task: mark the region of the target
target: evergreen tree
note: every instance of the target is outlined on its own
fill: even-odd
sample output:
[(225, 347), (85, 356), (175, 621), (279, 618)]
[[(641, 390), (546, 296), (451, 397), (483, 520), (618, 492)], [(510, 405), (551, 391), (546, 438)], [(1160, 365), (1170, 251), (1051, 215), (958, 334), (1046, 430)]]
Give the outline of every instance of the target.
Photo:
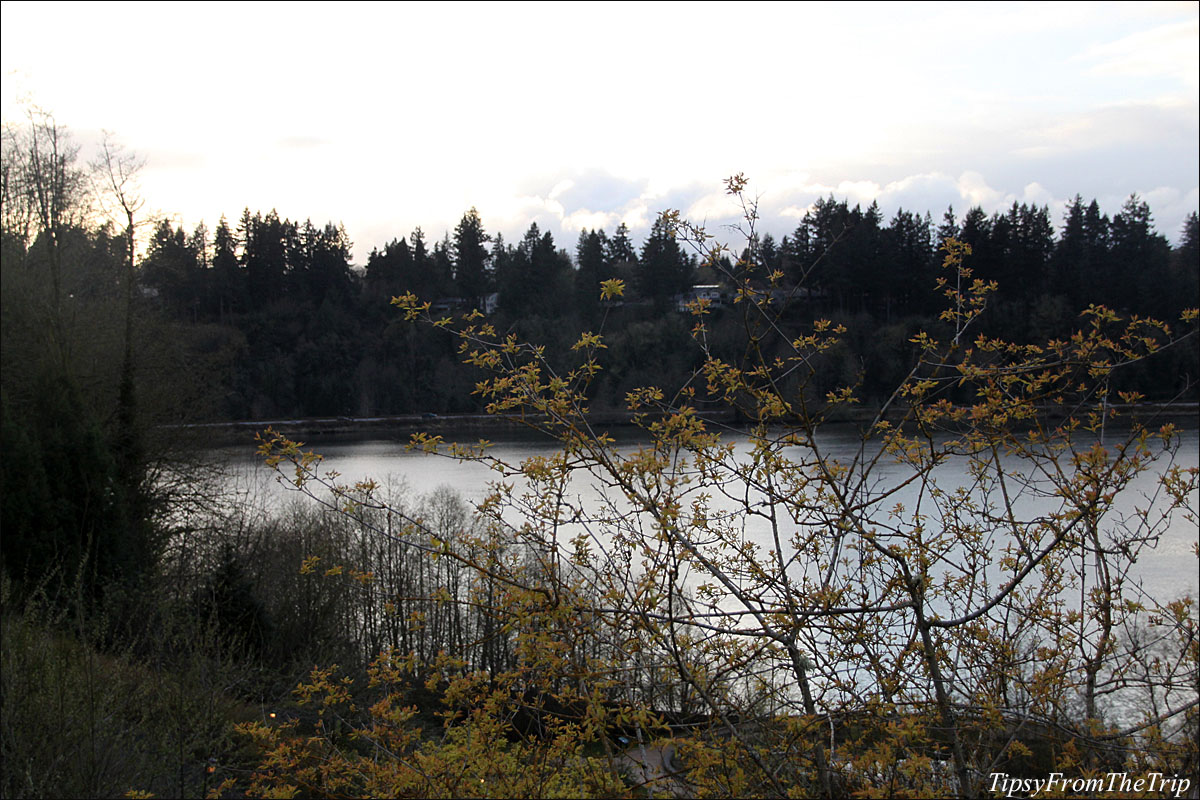
[(1186, 217), (1182, 233), (1180, 245), (1172, 254), (1173, 295), (1182, 307), (1200, 307), (1200, 216), (1194, 211)]
[[(454, 282), (454, 246), (447, 232), (440, 241), (436, 243), (429, 261), (431, 272), (431, 285), (435, 287), (434, 294), (440, 295), (457, 290), (461, 291), (462, 287)], [(477, 296), (466, 296), (460, 295), (472, 308), (480, 304)]]
[(844, 271), (847, 294), (855, 299), (858, 312), (877, 309), (886, 314), (894, 290), (885, 268), (884, 245), (881, 226), (882, 216), (877, 202), (873, 201), (864, 213), (857, 205), (849, 217), (847, 238), (840, 260)]
[(956, 215), (951, 204), (944, 213), (941, 222), (936, 231), (935, 237), (936, 239), (935, 243), (938, 248), (939, 261), (944, 256), (944, 252), (943, 244), (947, 238), (958, 238), (961, 234), (961, 229), (956, 219)]
[(55, 601), (81, 600), (86, 604), (99, 600), (108, 588), (121, 584), (132, 589), (157, 561), (157, 549), (149, 522), (139, 514), (113, 450), (102, 429), (70, 378), (52, 375), (53, 367), (38, 378), (29, 403), (10, 403), (7, 390), (3, 396), (3, 458), (0, 462), (0, 527), (0, 558), (5, 573), (17, 584), (20, 595), (40, 587)]
[(188, 243), (197, 255), (198, 264), (201, 270), (207, 270), (211, 268), (211, 262), (209, 248), (209, 238), (208, 229), (202, 219), (197, 225), (189, 239)]
[(426, 242), (425, 235), (421, 227), (417, 226), (410, 235), (411, 244), (414, 267), (419, 270), (423, 270), (428, 268), (428, 252)]
[(602, 228), (601, 230), (581, 231), (576, 247), (576, 305), (585, 319), (595, 320), (600, 307), (600, 283), (612, 277), (611, 265), (607, 257), (609, 242)]
[(836, 301), (839, 308), (845, 309), (847, 296), (855, 290), (848, 267), (851, 252), (843, 245), (850, 230), (861, 216), (860, 209), (853, 218), (846, 201), (836, 201), (831, 194), (828, 198), (819, 198), (805, 215), (793, 236), (793, 240), (805, 242), (805, 254), (802, 272), (810, 286), (820, 291), (828, 291)]
[[(373, 249), (369, 255), (365, 273), (365, 295), (370, 308), (385, 309), (392, 298), (410, 290), (415, 291), (417, 287), (409, 285), (415, 273), (412, 253), (405, 238), (388, 242), (382, 252)], [(418, 296), (428, 297), (428, 293), (417, 292)]]
[(1081, 299), (1086, 303), (1096, 303), (1111, 304), (1113, 300), (1118, 299), (1115, 283), (1116, 277), (1111, 251), (1111, 224), (1108, 216), (1101, 212), (1097, 201), (1093, 199), (1084, 213), (1083, 224), (1085, 255), (1085, 264), (1088, 271), (1081, 276), (1081, 283), (1084, 288), (1084, 294)]
[(763, 269), (766, 274), (769, 274), (780, 269), (781, 265), (781, 254), (771, 233), (764, 233), (758, 243), (758, 257)]
[(1068, 204), (1064, 213), (1063, 225), (1053, 253), (1051, 275), (1047, 291), (1066, 298), (1070, 306), (1081, 308), (1087, 304), (1083, 302), (1084, 293), (1082, 283), (1083, 276), (1091, 271), (1088, 264), (1089, 250), (1086, 243), (1084, 227), (1084, 207), (1081, 196), (1077, 194)]
[[(790, 236), (785, 236), (780, 244), (781, 262), (786, 276), (792, 285), (814, 287), (810, 286), (811, 246), (810, 240), (811, 230), (809, 223), (809, 216), (807, 213)], [(737, 280), (741, 281), (741, 276), (737, 275)]]
[(880, 285), (885, 292), (888, 303), (884, 310), (886, 316), (890, 317), (892, 309), (890, 302), (894, 301), (897, 311), (914, 311), (921, 305), (923, 297), (929, 294), (934, 279), (932, 268), (933, 250), (930, 218), (928, 212), (923, 218), (900, 208), (883, 233), (885, 269), (879, 274)]
[(1014, 285), (1014, 293), (1031, 302), (1045, 293), (1049, 287), (1051, 267), (1050, 263), (1054, 250), (1054, 232), (1048, 208), (1023, 204), (1014, 203), (1008, 214), (1011, 235), (1007, 257), (1008, 266), (1005, 279)]
[(986, 279), (995, 279), (996, 258), (993, 237), (993, 218), (989, 218), (980, 206), (974, 206), (967, 211), (962, 220), (959, 239), (972, 248), (972, 268), (976, 277)]
[(239, 230), (242, 241), (241, 263), (246, 275), (247, 290), (252, 305), (256, 310), (283, 297), (288, 269), (289, 227), (273, 209), (265, 218), (260, 214), (251, 217), (247, 208), (243, 214)]
[(552, 236), (549, 232), (542, 234), (535, 221), (527, 231), (521, 242), (506, 260), (504, 273), (501, 277), (500, 306), (513, 316), (533, 316), (550, 317), (563, 316), (571, 298), (569, 258), (556, 249)]
[(689, 289), (692, 282), (693, 265), (680, 248), (678, 243), (660, 217), (655, 222), (647, 239), (643, 245), (638, 272), (638, 289), (643, 298), (650, 300), (659, 312), (669, 308), (674, 298)]
[(631, 240), (628, 226), (623, 221), (618, 227), (614, 235), (607, 243), (606, 254), (608, 263), (615, 268), (622, 265), (628, 266), (635, 265), (638, 260), (636, 252)]
[(218, 317), (223, 320), (227, 316), (245, 309), (245, 293), (244, 276), (239, 263), (236, 239), (229, 227), (226, 218), (222, 215), (214, 234), (212, 268), (213, 295)]
[(489, 254), (486, 245), (490, 238), (485, 232), (479, 214), (473, 206), (462, 218), (455, 229), (454, 236), (453, 259), (454, 277), (460, 295), (473, 305), (480, 305), (482, 297), (490, 291), (492, 282), (488, 269)]
[(509, 264), (512, 248), (505, 243), (502, 234), (497, 233), (494, 238), (493, 244), (490, 255), (490, 261), (494, 282), (502, 292), (502, 282), (509, 268)]
[(350, 301), (354, 280), (350, 267), (352, 244), (343, 226), (329, 222), (321, 229), (317, 229), (307, 220), (300, 236), (307, 256), (304, 292), (314, 305), (318, 305), (327, 298), (344, 305)]
[(169, 221), (164, 219), (159, 222), (152, 234), (146, 258), (142, 262), (142, 273), (145, 284), (157, 292), (163, 303), (177, 315), (195, 321), (198, 315), (203, 293), (203, 276), (196, 251), (187, 240), (182, 228), (174, 228)]
[(1178, 305), (1167, 294), (1170, 282), (1169, 270), (1170, 248), (1166, 239), (1155, 231), (1149, 206), (1135, 194), (1130, 196), (1112, 222), (1112, 259), (1120, 273), (1113, 276), (1115, 282), (1112, 303), (1115, 308), (1132, 310), (1161, 318), (1173, 316), (1171, 307)]

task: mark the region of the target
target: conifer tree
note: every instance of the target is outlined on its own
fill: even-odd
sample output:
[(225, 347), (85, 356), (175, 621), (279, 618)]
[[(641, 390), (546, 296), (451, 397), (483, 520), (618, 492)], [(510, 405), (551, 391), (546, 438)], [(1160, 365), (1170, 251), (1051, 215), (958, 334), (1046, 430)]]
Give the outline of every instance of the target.
[(485, 232), (480, 216), (473, 206), (462, 218), (456, 227), (454, 234), (453, 257), (454, 277), (460, 295), (473, 305), (479, 305), (482, 297), (490, 291), (492, 282), (489, 270), (489, 253), (486, 245), (490, 240), (490, 236)]
[(693, 264), (681, 249), (666, 221), (661, 217), (655, 221), (643, 246), (637, 272), (638, 278), (637, 288), (642, 297), (650, 301), (660, 311), (668, 308), (676, 296), (686, 291), (692, 283)]

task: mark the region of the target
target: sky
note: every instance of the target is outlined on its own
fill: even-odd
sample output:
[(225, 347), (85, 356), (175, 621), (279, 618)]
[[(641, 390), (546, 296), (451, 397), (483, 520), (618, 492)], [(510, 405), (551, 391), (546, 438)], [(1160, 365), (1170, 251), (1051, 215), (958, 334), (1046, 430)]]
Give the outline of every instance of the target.
[(658, 213), (670, 207), (735, 244), (738, 209), (721, 190), (724, 177), (744, 172), (768, 233), (787, 235), (817, 198), (831, 195), (865, 206), (876, 200), (887, 219), (900, 208), (941, 216), (947, 207), (1003, 211), (1015, 201), (1048, 206), (1057, 225), (1066, 202), (1078, 193), (1114, 215), (1132, 192), (1149, 202), (1158, 230), (1176, 243), (1185, 217), (1200, 205), (1200, 3), (529, 3), (2, 3), (2, 112), (5, 122), (21, 121), (31, 103), (52, 113), (89, 155), (106, 132), (145, 161), (140, 180), (149, 206), (187, 228), (274, 207), (283, 218), (343, 223), (354, 243), (354, 263), (418, 226), (438, 240), (474, 205), (488, 230), (515, 244), (533, 221), (571, 251), (581, 230), (628, 224), (639, 242)]

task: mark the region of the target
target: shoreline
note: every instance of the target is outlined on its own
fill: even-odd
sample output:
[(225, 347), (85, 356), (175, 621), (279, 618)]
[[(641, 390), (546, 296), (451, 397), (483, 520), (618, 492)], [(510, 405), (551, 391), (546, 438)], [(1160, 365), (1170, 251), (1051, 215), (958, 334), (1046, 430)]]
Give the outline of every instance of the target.
[[(364, 434), (409, 435), (419, 432), (439, 433), (458, 432), (531, 432), (527, 418), (517, 415), (491, 415), (482, 413), (434, 414), (433, 413), (363, 417), (338, 416), (265, 420), (249, 420), (168, 425), (162, 427), (183, 431), (201, 432), (223, 441), (243, 441), (245, 436), (270, 428), (290, 438), (299, 436), (312, 437), (360, 436)], [(1187, 428), (1200, 427), (1200, 403), (1142, 403), (1134, 405), (1114, 404), (1109, 407), (1120, 415), (1112, 424), (1122, 428), (1130, 422), (1158, 417), (1163, 423), (1172, 422)], [(625, 411), (604, 411), (589, 413), (586, 419), (593, 426), (637, 429), (635, 418), (654, 415)], [(856, 409), (854, 413), (845, 413), (826, 421), (826, 425), (860, 424), (870, 422), (878, 413), (878, 409)], [(748, 421), (731, 410), (698, 415), (707, 422), (722, 426), (745, 425)], [(1066, 411), (1046, 408), (1046, 413), (1065, 419)], [(888, 414), (888, 418), (896, 418), (899, 414)]]

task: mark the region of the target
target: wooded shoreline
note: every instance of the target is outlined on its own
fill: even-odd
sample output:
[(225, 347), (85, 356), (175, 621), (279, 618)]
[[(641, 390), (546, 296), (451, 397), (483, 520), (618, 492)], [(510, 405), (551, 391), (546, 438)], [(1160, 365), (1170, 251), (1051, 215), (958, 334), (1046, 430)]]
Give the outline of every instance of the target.
[[(514, 433), (530, 430), (530, 425), (544, 421), (527, 416), (478, 413), (444, 414), (418, 414), (363, 417), (328, 417), (218, 422), (164, 426), (170, 429), (203, 431), (218, 444), (244, 442), (248, 436), (269, 428), (290, 437), (360, 436), (364, 434), (401, 435), (423, 432), (442, 434), (464, 432), (484, 434), (491, 433)], [(1146, 424), (1155, 419), (1190, 429), (1200, 427), (1200, 403), (1141, 403), (1137, 404), (1114, 404), (1109, 407), (1119, 414), (1113, 424), (1122, 428), (1135, 421)], [(654, 418), (655, 413), (619, 411), (590, 412), (586, 417), (591, 426), (635, 428), (637, 418)], [(837, 425), (868, 423), (878, 415), (878, 408), (859, 408), (848, 414), (844, 410), (825, 424)], [(708, 422), (720, 425), (738, 425), (747, 423), (749, 419), (727, 410), (704, 412), (699, 415)], [(1050, 418), (1066, 418), (1068, 409), (1047, 409)], [(905, 409), (894, 408), (884, 415), (890, 420), (897, 420)]]

